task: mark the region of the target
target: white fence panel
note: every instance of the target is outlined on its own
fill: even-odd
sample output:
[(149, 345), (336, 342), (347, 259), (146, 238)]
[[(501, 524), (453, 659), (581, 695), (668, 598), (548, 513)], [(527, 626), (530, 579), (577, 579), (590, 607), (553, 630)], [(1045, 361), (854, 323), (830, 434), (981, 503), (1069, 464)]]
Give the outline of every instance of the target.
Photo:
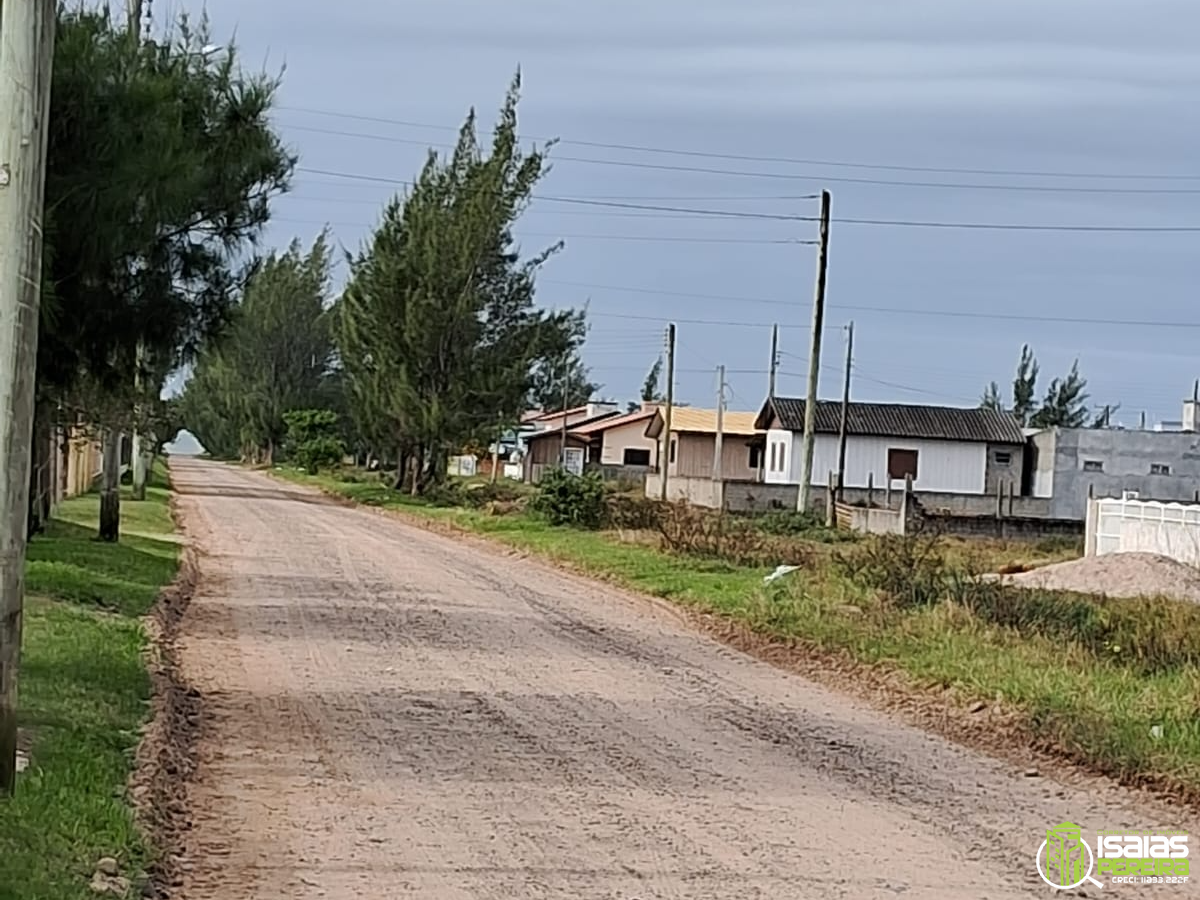
[(1148, 552), (1170, 557), (1186, 564), (1200, 566), (1200, 505), (1136, 500), (1138, 499), (1091, 499), (1087, 525), (1086, 547), (1089, 556), (1120, 552)]

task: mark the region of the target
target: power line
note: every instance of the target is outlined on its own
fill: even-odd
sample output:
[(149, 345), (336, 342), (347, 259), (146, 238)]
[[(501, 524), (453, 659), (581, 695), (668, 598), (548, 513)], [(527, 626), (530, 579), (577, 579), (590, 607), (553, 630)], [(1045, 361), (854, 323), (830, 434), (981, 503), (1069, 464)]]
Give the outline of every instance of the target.
[[(516, 238), (529, 237), (550, 240), (601, 240), (643, 242), (723, 244), (758, 245), (807, 245), (814, 241), (788, 239), (761, 239), (720, 237), (606, 234), (574, 234), (551, 232), (535, 232), (521, 231)], [(359, 223), (296, 219), (284, 217), (276, 217), (271, 221), (303, 225), (371, 229), (369, 225)]]
[[(843, 217), (832, 220), (839, 225), (852, 225), (932, 229), (1126, 234), (1133, 233), (1200, 233), (1200, 225), (1148, 226), (973, 222)], [(818, 216), (810, 216), (755, 213), (748, 211), (727, 211), (696, 208), (625, 203), (532, 195), (534, 200), (636, 209), (690, 213), (701, 216), (783, 220), (801, 222), (817, 222)], [(412, 184), (403, 180), (297, 166), (297, 171), (343, 178), (401, 185)]]
[[(835, 308), (839, 312), (863, 312), (896, 315), (959, 318), (1056, 324), (1095, 325), (1124, 327), (1181, 328), (1200, 329), (1200, 321), (1173, 321), (1039, 315), (1029, 315), (1013, 313), (874, 306), (838, 303)], [(539, 283), (573, 287), (591, 290), (600, 290), (739, 303), (755, 303), (796, 308), (796, 301), (788, 300), (655, 289), (629, 286), (568, 281), (553, 279), (539, 279)], [(740, 324), (736, 323), (713, 323), (718, 324)]]
[[(732, 161), (770, 163), (919, 173), (1008, 177), (1055, 178), (1079, 180), (1168, 181), (1200, 181), (1200, 174), (1166, 173), (1131, 173), (1059, 171), (949, 167), (855, 162), (839, 160), (728, 153), (690, 149), (572, 139), (557, 139), (560, 144), (625, 151)], [(301, 107), (279, 106), (280, 110), (389, 125), (457, 132), (459, 127)], [(546, 142), (550, 139), (527, 136), (523, 139)]]
[[(674, 219), (695, 221), (698, 217), (686, 214), (628, 211), (580, 210), (539, 210), (529, 210), (533, 214), (564, 216), (606, 217), (632, 219), (641, 219), (657, 221)], [(378, 208), (386, 205), (386, 201), (382, 201), (377, 198), (357, 197), (317, 197), (292, 192), (286, 195), (286, 200), (319, 203), (334, 203), (372, 206)], [(663, 198), (631, 197), (626, 199), (645, 201), (658, 199), (695, 201), (710, 200), (723, 200), (728, 198), (667, 197)], [(590, 200), (613, 199), (606, 197), (589, 197), (584, 199)]]
[[(628, 168), (774, 180), (813, 181), (911, 188), (1048, 193), (1145, 195), (1189, 195), (1200, 194), (1200, 188), (1169, 188), (1068, 186), (1054, 185), (960, 183), (869, 178), (831, 175), (824, 173), (796, 173), (766, 172), (582, 157), (554, 154), (549, 158), (554, 161)], [(284, 124), (291, 129), (330, 135), (422, 146), (429, 148), (451, 149), (452, 145), (390, 136)], [(816, 195), (809, 195), (802, 199), (816, 199)]]
[[(815, 221), (815, 218), (796, 215), (733, 210), (722, 210), (602, 200), (578, 197), (565, 197), (537, 194), (533, 194), (531, 198), (544, 202), (610, 208), (681, 213), (698, 216), (800, 222)], [(297, 167), (297, 171), (356, 180), (361, 180), (406, 186), (413, 186), (413, 182), (407, 180), (365, 175), (304, 167)]]

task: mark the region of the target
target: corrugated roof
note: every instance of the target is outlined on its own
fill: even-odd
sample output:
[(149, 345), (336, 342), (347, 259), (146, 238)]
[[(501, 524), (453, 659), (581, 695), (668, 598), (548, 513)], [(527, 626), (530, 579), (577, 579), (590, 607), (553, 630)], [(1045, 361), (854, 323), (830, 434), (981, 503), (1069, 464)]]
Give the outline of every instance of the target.
[[(619, 411), (609, 411), (581, 421), (573, 426), (568, 426), (567, 432), (569, 436), (585, 437), (576, 433), (577, 429), (586, 427), (620, 416)], [(548, 428), (529, 435), (525, 438), (526, 442), (543, 439), (552, 436), (561, 436), (562, 432), (560, 428)]]
[[(907, 404), (851, 402), (848, 407), (847, 434), (862, 436), (877, 436), (974, 442), (1021, 444), (1025, 438), (1021, 427), (1013, 416), (994, 409), (953, 407)], [(805, 401), (801, 399), (777, 397), (766, 402), (755, 422), (761, 428), (769, 427), (774, 414), (784, 429), (803, 432), (804, 426)], [(816, 432), (821, 433), (839, 433), (841, 406), (840, 401), (819, 401), (816, 412)]]
[(582, 412), (586, 412), (588, 405), (583, 405), (564, 410), (545, 411), (531, 417), (530, 421), (538, 421), (572, 415)]
[(592, 420), (584, 424), (568, 428), (570, 433), (581, 436), (588, 436), (639, 421), (651, 418), (655, 413), (654, 409), (644, 410), (640, 409), (631, 413)]
[[(717, 412), (713, 409), (700, 409), (689, 407), (675, 407), (672, 411), (671, 428), (673, 432), (712, 434), (716, 434)], [(755, 424), (756, 414), (751, 412), (733, 411), (724, 412), (722, 427), (724, 434), (733, 435), (754, 436), (759, 430)], [(657, 410), (646, 431), (647, 437), (657, 437), (664, 426), (664, 415), (662, 410)]]

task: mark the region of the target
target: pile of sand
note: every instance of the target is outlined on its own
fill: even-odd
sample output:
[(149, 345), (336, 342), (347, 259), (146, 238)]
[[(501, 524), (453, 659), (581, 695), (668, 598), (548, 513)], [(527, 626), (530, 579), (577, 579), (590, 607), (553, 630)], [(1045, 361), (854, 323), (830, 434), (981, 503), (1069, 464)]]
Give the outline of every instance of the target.
[(1020, 586), (1106, 595), (1115, 597), (1167, 596), (1200, 603), (1200, 570), (1170, 558), (1151, 553), (1129, 552), (1087, 557), (1050, 565), (1027, 572), (1003, 577), (1004, 582)]

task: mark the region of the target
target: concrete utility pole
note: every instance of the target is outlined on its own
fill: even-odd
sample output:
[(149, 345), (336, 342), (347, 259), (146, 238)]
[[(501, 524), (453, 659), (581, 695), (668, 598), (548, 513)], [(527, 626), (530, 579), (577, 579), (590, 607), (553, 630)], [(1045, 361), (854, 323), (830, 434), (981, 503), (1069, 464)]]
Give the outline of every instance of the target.
[(830, 192), (826, 190), (821, 193), (820, 230), (809, 362), (808, 389), (805, 407), (801, 478), (798, 492), (797, 509), (803, 511), (807, 509), (811, 484), (815, 441), (815, 431), (820, 365), (820, 353), (824, 319), (831, 197)]
[(674, 383), (676, 336), (676, 325), (672, 323), (668, 325), (666, 338), (667, 366), (666, 399), (663, 436), (659, 454), (661, 500), (666, 501), (668, 496), (668, 480), (669, 476), (672, 418), (674, 395)]
[[(147, 467), (142, 445), (143, 437), (141, 432), (142, 398), (142, 368), (145, 356), (144, 342), (140, 338), (137, 345), (134, 378), (134, 399), (133, 422), (131, 436), (132, 500), (144, 500), (146, 493)], [(142, 0), (127, 0), (127, 28), (132, 39), (140, 43), (143, 6)]]
[(714, 483), (714, 490), (718, 511), (723, 510), (723, 433), (726, 383), (725, 378), (725, 366), (721, 364), (718, 368), (718, 382), (716, 420), (716, 428), (714, 444), (714, 455), (712, 479)]
[(839, 430), (838, 463), (836, 488), (838, 500), (842, 500), (844, 491), (844, 479), (847, 439), (848, 410), (849, 406), (853, 355), (854, 325), (852, 320), (847, 327), (847, 346), (845, 363), (843, 393), (840, 415)]
[(12, 793), (16, 777), (17, 684), (22, 628), (25, 553), (26, 549), (42, 260), (42, 230), (49, 109), (57, 4), (52, 0), (5, 0), (0, 8), (0, 169), (0, 458), (4, 461), (0, 477), (0, 793)]
[(778, 347), (778, 324), (773, 324), (772, 329), (771, 352), (769, 370), (768, 393), (768, 399), (775, 399), (777, 374), (779, 358)]
[(143, 437), (141, 429), (141, 417), (143, 413), (142, 395), (143, 385), (142, 372), (145, 356), (144, 344), (140, 339), (137, 346), (134, 381), (135, 402), (134, 407), (134, 418), (131, 437), (132, 495), (133, 500), (144, 500), (146, 495), (147, 471), (147, 461), (143, 446)]
[(569, 370), (569, 365), (564, 359), (562, 378), (562, 417), (560, 437), (560, 465), (564, 471), (567, 466), (567, 446), (566, 442), (567, 436), (567, 410)]

